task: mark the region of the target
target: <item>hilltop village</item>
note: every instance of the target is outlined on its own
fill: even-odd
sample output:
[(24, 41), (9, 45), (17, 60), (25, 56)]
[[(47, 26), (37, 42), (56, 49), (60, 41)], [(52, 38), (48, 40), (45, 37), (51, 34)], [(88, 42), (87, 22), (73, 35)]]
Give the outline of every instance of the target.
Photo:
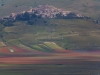
[(3, 17), (2, 20), (29, 20), (33, 18), (67, 18), (65, 19), (70, 18), (80, 18), (78, 19), (83, 18), (90, 18), (83, 15), (70, 11), (65, 11), (61, 9), (59, 9), (51, 5), (40, 5), (34, 8), (32, 8), (28, 11), (24, 11), (19, 13), (11, 13), (11, 15)]

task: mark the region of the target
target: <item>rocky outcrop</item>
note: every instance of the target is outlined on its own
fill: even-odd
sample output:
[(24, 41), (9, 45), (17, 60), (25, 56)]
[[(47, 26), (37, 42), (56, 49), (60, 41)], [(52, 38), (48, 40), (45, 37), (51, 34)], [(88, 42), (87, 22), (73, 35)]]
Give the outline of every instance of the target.
[(3, 18), (1, 19), (3, 20), (7, 19), (14, 20), (28, 20), (32, 18), (90, 18), (83, 15), (70, 11), (64, 11), (61, 9), (59, 9), (51, 5), (40, 5), (35, 8), (32, 8), (28, 11), (24, 11), (20, 13), (11, 13), (11, 15), (10, 16), (6, 16)]

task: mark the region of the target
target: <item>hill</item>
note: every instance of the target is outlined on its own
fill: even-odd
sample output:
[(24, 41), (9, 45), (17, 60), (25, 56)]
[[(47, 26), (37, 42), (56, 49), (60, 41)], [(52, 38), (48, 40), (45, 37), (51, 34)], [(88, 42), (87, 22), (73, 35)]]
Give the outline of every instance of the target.
[[(0, 29), (1, 30), (0, 35), (1, 42), (2, 42), (7, 46), (14, 46), (12, 45), (19, 47), (23, 49), (27, 49), (27, 48), (31, 50), (35, 50), (49, 52), (54, 52), (57, 50), (65, 50), (99, 50), (100, 48), (100, 40), (99, 36), (100, 30), (99, 31), (100, 26), (97, 20), (94, 20), (90, 18), (79, 14), (74, 12), (61, 10), (53, 6), (45, 5), (41, 5), (35, 8), (31, 8), (31, 9), (29, 12), (28, 10), (23, 12), (17, 13), (13, 13), (9, 16), (3, 17), (0, 21), (1, 24), (0, 25), (1, 26)], [(46, 13), (41, 13), (44, 12)], [(49, 43), (44, 43), (47, 42)]]
[[(82, 19), (48, 19), (42, 18), (38, 19), (35, 19), (27, 21), (18, 21), (13, 23), (13, 26), (3, 26), (2, 29), (1, 37), (1, 41), (5, 42), (6, 44), (10, 46), (13, 45), (24, 48), (26, 48), (28, 47), (34, 50), (36, 49), (42, 51), (40, 50), (44, 51), (49, 50), (47, 51), (52, 51), (51, 45), (50, 47), (49, 47), (45, 45), (45, 42), (53, 42), (64, 49), (73, 50), (99, 50), (100, 48), (100, 40), (99, 36), (100, 30), (100, 25), (98, 24), (96, 24), (90, 20)], [(32, 24), (29, 23), (32, 22)], [(53, 44), (51, 43), (52, 45), (53, 47)], [(54, 47), (53, 48), (54, 50)]]
[(89, 16), (95, 19), (98, 19), (99, 21), (100, 17), (99, 15), (98, 17), (100, 10), (99, 11), (100, 5), (100, 1), (98, 0), (84, 0), (86, 1), (80, 0), (49, 0), (51, 1), (43, 0), (37, 0), (39, 1), (35, 0), (23, 0), (25, 1), (21, 0), (20, 1), (18, 0), (19, 1), (13, 0), (0, 0), (0, 6), (1, 4), (0, 9), (0, 16), (2, 17), (6, 15), (9, 15), (11, 13), (21, 12), (22, 11), (27, 10), (31, 7), (35, 7), (39, 5), (46, 5), (47, 4), (52, 5), (58, 8), (60, 8), (66, 10), (72, 11), (84, 14), (84, 15)]
[(79, 19), (87, 19), (91, 18), (86, 16), (70, 11), (66, 11), (55, 7), (51, 5), (40, 5), (34, 8), (32, 8), (28, 11), (24, 11), (19, 13), (11, 13), (11, 15), (10, 16), (6, 16), (1, 19), (1, 20), (6, 21), (4, 20), (17, 21), (25, 21), (30, 20), (36, 18), (53, 18), (66, 19), (70, 19), (74, 18)]

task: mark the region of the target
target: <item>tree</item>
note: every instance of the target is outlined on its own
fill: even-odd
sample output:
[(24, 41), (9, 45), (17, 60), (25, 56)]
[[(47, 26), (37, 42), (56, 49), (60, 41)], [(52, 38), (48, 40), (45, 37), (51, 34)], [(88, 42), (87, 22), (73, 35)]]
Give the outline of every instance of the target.
[(67, 16), (68, 19), (75, 18), (77, 18), (77, 15), (74, 13), (69, 13)]
[(38, 20), (36, 19), (30, 19), (32, 20), (28, 20), (27, 23), (27, 24), (32, 25)]
[(7, 20), (3, 22), (3, 25), (6, 26), (14, 26), (13, 22), (9, 20)]
[(20, 20), (25, 21), (30, 20), (30, 14), (28, 12), (24, 12), (26, 13), (19, 14), (16, 16), (16, 20)]
[(30, 20), (30, 14), (27, 12), (25, 12), (22, 16), (22, 20)]

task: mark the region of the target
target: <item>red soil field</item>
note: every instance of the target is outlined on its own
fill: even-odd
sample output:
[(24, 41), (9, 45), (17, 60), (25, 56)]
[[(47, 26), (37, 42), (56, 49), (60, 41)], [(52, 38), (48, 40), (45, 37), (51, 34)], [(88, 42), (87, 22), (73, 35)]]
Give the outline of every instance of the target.
[(14, 51), (15, 53), (19, 53), (28, 52), (28, 50), (23, 49), (15, 46), (11, 46), (11, 47)]
[(11, 53), (8, 47), (3, 47), (1, 48), (0, 49), (0, 53)]
[(12, 46), (11, 49), (15, 52), (11, 52), (10, 50), (10, 47), (4, 47), (0, 48), (0, 53), (19, 53), (28, 52), (28, 50), (22, 49), (15, 46)]
[[(0, 53), (43, 53), (41, 54), (45, 53), (47, 52), (43, 52), (35, 50), (29, 50), (25, 49), (15, 46), (12, 46), (8, 47), (4, 47), (0, 48)], [(59, 53), (68, 53), (73, 51), (70, 50), (66, 50), (54, 49), (54, 52)], [(13, 51), (13, 52), (10, 51), (11, 48)], [(53, 52), (52, 51), (52, 53), (53, 53)]]
[[(13, 54), (14, 53), (19, 53), (17, 54), (21, 53), (24, 54), (24, 58), (23, 56), (17, 56), (13, 57), (13, 56), (2, 57), (1, 55), (0, 60), (0, 64), (71, 64), (71, 63), (73, 64), (78, 63), (91, 61), (94, 62), (100, 62), (100, 52), (75, 52), (68, 50), (64, 50), (54, 49), (57, 51), (53, 53), (54, 52), (50, 53), (43, 52), (32, 50), (34, 51), (24, 49), (14, 46), (13, 46), (10, 48), (14, 50)], [(0, 53), (5, 53), (4, 55), (6, 56), (8, 52), (9, 55), (9, 53), (12, 54), (9, 49), (9, 47), (3, 47), (1, 48), (0, 49)], [(29, 53), (30, 54), (31, 52), (33, 56), (27, 56), (25, 55)]]
[(39, 57), (39, 58), (25, 57), (18, 57), (14, 58), (16, 57), (12, 58), (8, 57), (10, 58), (0, 58), (0, 64), (67, 64), (73, 62), (71, 63), (75, 63), (78, 62), (76, 63), (81, 62), (85, 60), (80, 60), (74, 59), (76, 60), (70, 59), (53, 59), (49, 58), (51, 59), (47, 58), (43, 58)]
[(95, 54), (91, 53), (93, 54), (89, 53), (90, 54), (86, 53), (88, 54), (80, 53), (76, 53), (72, 52), (74, 53), (63, 53), (65, 54), (61, 53), (54, 53), (50, 55), (40, 56), (25, 57), (4, 57), (2, 58), (1, 56), (0, 60), (0, 64), (75, 64), (85, 62), (90, 62), (88, 61), (95, 62), (100, 62), (100, 54), (97, 54), (95, 57)]

